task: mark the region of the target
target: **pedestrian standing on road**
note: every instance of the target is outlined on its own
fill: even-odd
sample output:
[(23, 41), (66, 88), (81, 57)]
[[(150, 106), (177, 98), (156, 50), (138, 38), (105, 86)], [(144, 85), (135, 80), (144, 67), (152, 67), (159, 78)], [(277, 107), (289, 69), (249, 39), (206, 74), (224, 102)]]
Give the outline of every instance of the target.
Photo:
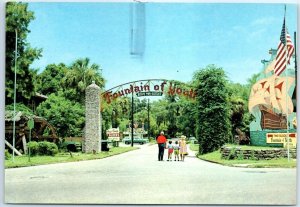
[(179, 148), (180, 146), (179, 152), (181, 161), (184, 161), (185, 156), (187, 155), (187, 151), (186, 140), (185, 141), (186, 137), (187, 136), (182, 135), (180, 140), (179, 143)]
[(180, 147), (178, 141), (175, 141), (175, 144), (173, 146), (175, 159), (176, 162), (176, 157), (178, 162), (179, 160), (179, 151)]
[(166, 161), (172, 161), (173, 147), (171, 139), (168, 143), (167, 147), (168, 151), (168, 160)]
[(159, 136), (158, 136), (156, 140), (158, 145), (159, 152), (158, 153), (158, 161), (163, 161), (164, 152), (164, 148), (165, 150), (167, 140), (165, 136), (164, 137), (164, 133), (162, 130)]

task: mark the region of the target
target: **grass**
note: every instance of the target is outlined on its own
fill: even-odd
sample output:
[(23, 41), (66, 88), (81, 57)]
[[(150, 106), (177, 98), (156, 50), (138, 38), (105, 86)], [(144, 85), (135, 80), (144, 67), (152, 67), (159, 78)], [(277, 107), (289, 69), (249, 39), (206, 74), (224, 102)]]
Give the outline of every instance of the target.
[(40, 165), (56, 163), (71, 162), (81, 161), (88, 160), (100, 159), (111, 156), (127, 152), (132, 150), (139, 149), (136, 147), (116, 147), (112, 148), (109, 148), (111, 149), (107, 152), (104, 151), (96, 154), (88, 153), (82, 153), (80, 152), (76, 153), (72, 153), (72, 158), (70, 154), (71, 153), (60, 153), (54, 156), (35, 156), (30, 158), (30, 163), (28, 160), (28, 156), (16, 156), (14, 162), (10, 158), (9, 160), (5, 160), (5, 168), (10, 168), (23, 167)]
[[(291, 158), (289, 162), (287, 158), (281, 158), (269, 160), (249, 160), (245, 159), (239, 160), (237, 159), (233, 160), (221, 159), (221, 155), (220, 150), (218, 150), (211, 153), (209, 153), (202, 155), (198, 155), (198, 159), (199, 158), (203, 160), (212, 162), (228, 166), (241, 167), (262, 168), (295, 168), (297, 165), (297, 161)], [(272, 149), (269, 147), (247, 146), (238, 146), (244, 149), (248, 149), (252, 150), (257, 149)], [(190, 144), (190, 149), (194, 151), (198, 151), (200, 145), (196, 144)], [(231, 146), (232, 147), (237, 145), (225, 145), (227, 146)]]

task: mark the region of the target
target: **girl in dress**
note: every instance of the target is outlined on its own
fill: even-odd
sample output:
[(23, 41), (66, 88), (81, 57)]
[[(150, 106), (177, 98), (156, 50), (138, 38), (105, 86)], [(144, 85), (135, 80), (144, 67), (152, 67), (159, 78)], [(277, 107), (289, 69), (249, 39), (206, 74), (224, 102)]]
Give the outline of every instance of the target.
[(186, 140), (185, 141), (186, 137), (187, 136), (182, 135), (180, 140), (179, 143), (180, 148), (179, 151), (181, 161), (184, 161), (185, 155), (187, 155), (187, 151)]

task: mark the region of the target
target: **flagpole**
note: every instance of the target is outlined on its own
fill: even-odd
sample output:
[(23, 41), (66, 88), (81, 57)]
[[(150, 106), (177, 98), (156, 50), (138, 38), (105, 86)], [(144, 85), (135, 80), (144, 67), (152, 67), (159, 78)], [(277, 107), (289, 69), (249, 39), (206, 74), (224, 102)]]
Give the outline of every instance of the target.
[(295, 51), (294, 49), (295, 53), (295, 57), (294, 61), (295, 67), (295, 84), (296, 94), (295, 92), (296, 96), (296, 101), (297, 99), (297, 51), (296, 36), (296, 31), (294, 31), (294, 45)]
[[(290, 160), (290, 151), (289, 132), (289, 124), (288, 107), (288, 75), (288, 67), (287, 69), (288, 63), (288, 58), (287, 41), (287, 33), (286, 22), (284, 23), (285, 37), (285, 48), (286, 64), (285, 62), (286, 67), (285, 71), (286, 79), (286, 123), (287, 127), (286, 131), (287, 131), (286, 135), (287, 139), (287, 151), (288, 163)], [(285, 22), (286, 12), (286, 6), (285, 4), (284, 16), (284, 20)]]
[(15, 150), (15, 137), (16, 135), (15, 130), (16, 108), (16, 76), (17, 60), (17, 44), (18, 34), (16, 28), (15, 30), (15, 58), (14, 65), (15, 63), (14, 72), (14, 102), (13, 106), (14, 110), (13, 115), (13, 148), (12, 161), (14, 162), (15, 153), (14, 148)]

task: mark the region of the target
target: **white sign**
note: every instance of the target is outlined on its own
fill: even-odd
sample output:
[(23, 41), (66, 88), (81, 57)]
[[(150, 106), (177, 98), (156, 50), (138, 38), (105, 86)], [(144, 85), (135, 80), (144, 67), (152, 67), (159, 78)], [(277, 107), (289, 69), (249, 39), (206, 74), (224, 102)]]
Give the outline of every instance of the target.
[(110, 128), (112, 129), (108, 129), (106, 132), (107, 135), (109, 140), (116, 141), (120, 141), (120, 135), (119, 128)]

